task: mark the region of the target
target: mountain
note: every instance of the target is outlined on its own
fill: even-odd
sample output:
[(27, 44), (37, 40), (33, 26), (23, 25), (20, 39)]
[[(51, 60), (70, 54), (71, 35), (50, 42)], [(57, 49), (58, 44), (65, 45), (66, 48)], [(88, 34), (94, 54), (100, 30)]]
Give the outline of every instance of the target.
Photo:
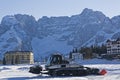
[(116, 16), (110, 19), (110, 18), (105, 16), (102, 12), (98, 11), (94, 11), (91, 9), (85, 8), (81, 14), (71, 16), (71, 17), (66, 16), (54, 17), (50, 17), (44, 16), (37, 21), (36, 21), (34, 17), (29, 15), (24, 14), (8, 15), (4, 17), (3, 18), (0, 25), (0, 59), (2, 59), (5, 52), (14, 50), (15, 52), (16, 50), (23, 51), (28, 50), (33, 52), (35, 56), (35, 60), (39, 60), (46, 56), (50, 55), (51, 53), (58, 52), (65, 54), (67, 54), (74, 48), (79, 48), (82, 46), (100, 45), (106, 42), (107, 39), (115, 39), (119, 37), (120, 37), (120, 16)]

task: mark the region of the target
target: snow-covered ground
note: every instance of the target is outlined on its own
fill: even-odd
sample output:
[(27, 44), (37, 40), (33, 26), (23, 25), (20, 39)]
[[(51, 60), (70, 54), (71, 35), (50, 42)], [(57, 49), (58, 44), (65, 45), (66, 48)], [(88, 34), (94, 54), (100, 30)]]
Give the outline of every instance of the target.
[(97, 64), (93, 64), (93, 62), (91, 65), (88, 61), (89, 64), (87, 64), (87, 63), (83, 66), (94, 67), (101, 69), (105, 69), (107, 70), (107, 74), (105, 75), (99, 76), (101, 75), (94, 75), (82, 76), (72, 77), (74, 76), (64, 77), (53, 77), (46, 75), (45, 74), (41, 76), (40, 74), (34, 74), (27, 72), (29, 71), (29, 67), (33, 65), (0, 65), (0, 80), (120, 80), (120, 64), (117, 63), (120, 63), (120, 61), (117, 61), (113, 63), (108, 63), (111, 61), (108, 61), (106, 65), (105, 61), (104, 64), (101, 60), (101, 63)]

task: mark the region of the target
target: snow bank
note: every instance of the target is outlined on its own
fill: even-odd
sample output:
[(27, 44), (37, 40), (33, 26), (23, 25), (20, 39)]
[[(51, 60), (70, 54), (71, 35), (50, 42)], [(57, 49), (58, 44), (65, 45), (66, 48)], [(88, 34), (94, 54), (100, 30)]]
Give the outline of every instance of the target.
[(120, 60), (112, 60), (100, 59), (95, 59), (97, 58), (93, 59), (82, 60), (78, 59), (80, 60), (75, 60), (75, 62), (82, 64), (120, 64)]
[(43, 74), (44, 75), (36, 74), (29, 73), (29, 67), (33, 65), (4, 65), (6, 66), (2, 65), (0, 67), (0, 80), (120, 80), (120, 64), (115, 64), (115, 63), (113, 64), (87, 64), (83, 66), (91, 67), (95, 67), (101, 69), (105, 69), (107, 70), (107, 74), (103, 76), (96, 75), (82, 76), (72, 77), (74, 76), (62, 77), (53, 77)]

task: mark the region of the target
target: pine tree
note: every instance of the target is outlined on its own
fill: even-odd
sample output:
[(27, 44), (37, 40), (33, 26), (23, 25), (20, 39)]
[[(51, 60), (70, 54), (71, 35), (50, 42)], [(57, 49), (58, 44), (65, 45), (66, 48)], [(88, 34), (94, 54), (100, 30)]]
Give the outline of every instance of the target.
[(3, 61), (3, 65), (6, 65), (6, 61), (4, 56)]
[(69, 59), (72, 59), (72, 52), (70, 52), (69, 55)]

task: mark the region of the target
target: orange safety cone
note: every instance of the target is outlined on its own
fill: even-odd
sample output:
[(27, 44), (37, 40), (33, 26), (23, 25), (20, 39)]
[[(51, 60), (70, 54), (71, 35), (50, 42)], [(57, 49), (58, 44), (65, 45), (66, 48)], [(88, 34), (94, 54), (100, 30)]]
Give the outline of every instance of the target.
[(99, 74), (102, 75), (104, 75), (108, 72), (104, 69), (102, 70), (101, 70)]

